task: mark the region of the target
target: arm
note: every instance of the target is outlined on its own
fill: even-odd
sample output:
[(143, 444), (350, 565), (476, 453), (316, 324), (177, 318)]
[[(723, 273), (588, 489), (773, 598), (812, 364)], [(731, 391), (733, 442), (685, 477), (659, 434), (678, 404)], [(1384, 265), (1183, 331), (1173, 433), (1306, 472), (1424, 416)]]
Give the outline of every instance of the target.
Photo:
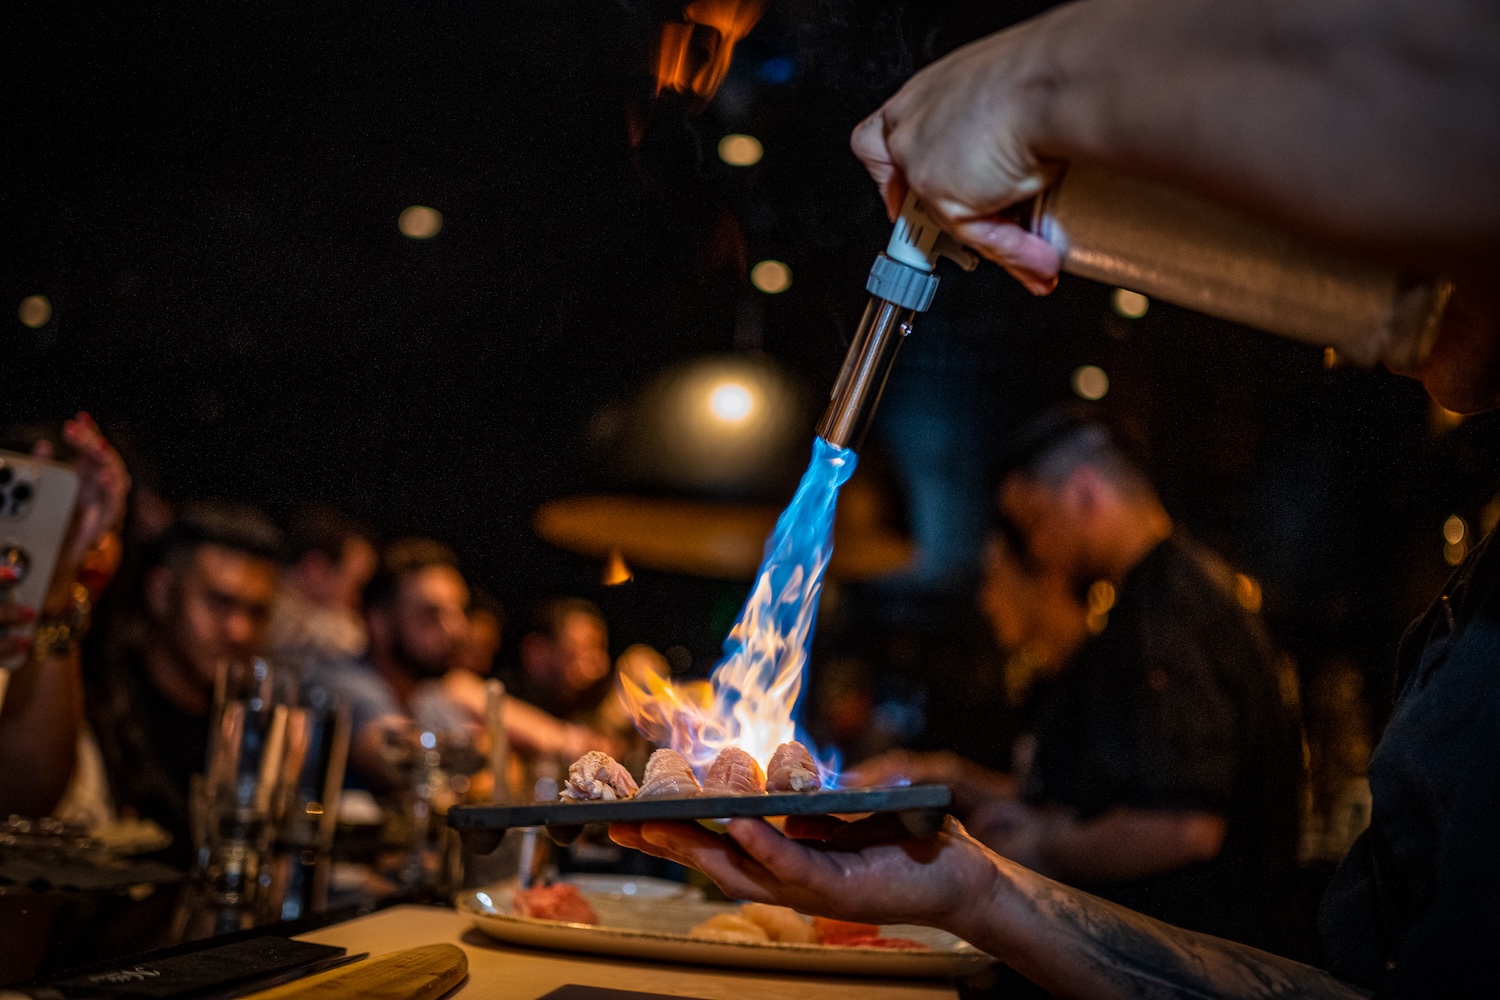
[(975, 836), (998, 853), (1046, 875), (1072, 884), (1139, 879), (1215, 859), (1223, 845), (1228, 823), (1222, 816), (1202, 812), (1161, 810), (1118, 807), (1086, 822), (1063, 810), (1033, 810), (1020, 805), (1025, 812), (1019, 824), (988, 837), (983, 829), (975, 829)]
[(975, 809), (992, 802), (1008, 802), (1017, 796), (1016, 781), (1012, 776), (992, 770), (951, 752), (944, 751), (919, 753), (895, 750), (865, 761), (843, 776), (844, 784), (855, 787), (877, 787), (901, 784), (948, 784), (952, 789), (954, 813), (962, 819)]
[(615, 841), (704, 871), (732, 898), (788, 905), (805, 912), (874, 923), (919, 922), (949, 930), (1009, 964), (1057, 996), (1119, 1000), (1126, 998), (1356, 998), (1364, 995), (1319, 970), (1228, 941), (1175, 928), (1059, 884), (986, 850), (953, 820), (935, 837), (874, 846), (858, 852), (819, 851), (785, 838), (762, 821), (733, 820), (726, 838), (685, 823), (617, 824), (610, 830)]
[(1018, 801), (1015, 779), (948, 752), (920, 753), (892, 751), (864, 763), (845, 775), (846, 783), (858, 787), (891, 785), (899, 782), (948, 784), (952, 789), (954, 814), (964, 821), (975, 838), (990, 849), (1042, 873), (1071, 883), (1139, 878), (1173, 870), (1217, 857), (1228, 827), (1223, 817), (1211, 813), (1118, 807), (1093, 820), (1081, 821), (1064, 809), (1036, 809)]
[(1441, 0), (1416, 6), (1396, 0), (1274, 0), (1253, 4), (1165, 0), (1081, 0), (958, 50), (922, 71), (854, 133), (853, 146), (896, 208), (909, 184), (953, 233), (1043, 292), (1056, 272), (1056, 255), (995, 217), (999, 210), (1040, 190), (1055, 160), (1085, 159), (1179, 186), (1271, 216), (1314, 237), (1437, 270), (1480, 259), (1491, 270), (1500, 247), (1500, 193), (1490, 181), (1500, 170), (1500, 16), (1481, 0)]
[[(72, 775), (83, 714), (82, 683), (79, 654), (76, 643), (62, 656), (36, 649), (10, 680), (0, 712), (0, 780), (0, 814), (46, 815), (58, 804)], [(131, 481), (123, 462), (88, 413), (81, 413), (63, 424), (63, 439), (78, 453), (74, 463), (81, 485), (71, 521), (40, 615), (59, 618), (68, 612), (80, 577), (96, 589), (90, 596), (96, 600), (114, 573), (116, 548), (102, 544), (121, 526)], [(36, 610), (0, 605), (0, 659), (19, 650), (15, 640), (4, 638), (5, 626), (35, 617)], [(34, 451), (39, 457), (52, 458), (51, 443), (39, 442)]]
[[(6, 763), (0, 770), (0, 814), (8, 815), (47, 816), (61, 798), (74, 769), (78, 735), (82, 717), (82, 684), (77, 647), (61, 658), (37, 653), (13, 673), (0, 714), (0, 759)], [(16, 620), (14, 607), (0, 606), (0, 628)], [(15, 651), (16, 640), (0, 638), (0, 658)]]

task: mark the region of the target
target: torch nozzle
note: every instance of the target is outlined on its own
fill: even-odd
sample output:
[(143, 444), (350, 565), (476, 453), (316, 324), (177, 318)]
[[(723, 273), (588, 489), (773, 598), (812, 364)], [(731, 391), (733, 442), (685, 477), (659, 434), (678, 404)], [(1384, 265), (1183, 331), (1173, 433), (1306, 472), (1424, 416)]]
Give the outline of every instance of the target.
[(818, 426), (818, 436), (837, 447), (859, 449), (869, 426), (902, 342), (910, 330), (915, 310), (878, 297), (871, 297), (845, 358), (828, 407)]
[(947, 236), (928, 218), (915, 194), (909, 194), (885, 251), (877, 257), (865, 286), (871, 297), (847, 353), (829, 405), (818, 427), (818, 436), (837, 447), (858, 449), (869, 426), (902, 342), (910, 330), (915, 313), (928, 309), (939, 283), (933, 269), (937, 256), (948, 256), (970, 271), (978, 263), (974, 255)]

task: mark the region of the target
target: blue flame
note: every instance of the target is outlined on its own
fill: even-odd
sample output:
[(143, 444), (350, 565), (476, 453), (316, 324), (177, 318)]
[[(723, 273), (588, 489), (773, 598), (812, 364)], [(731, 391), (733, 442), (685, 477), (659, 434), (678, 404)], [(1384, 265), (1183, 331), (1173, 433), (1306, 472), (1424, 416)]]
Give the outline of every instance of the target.
[(765, 766), (778, 745), (795, 738), (804, 743), (819, 764), (825, 788), (837, 782), (838, 753), (820, 755), (797, 722), (805, 667), (809, 656), (823, 580), (832, 552), (837, 493), (854, 472), (857, 455), (816, 438), (811, 460), (794, 496), (767, 541), (757, 580), (723, 646), (724, 655), (702, 690), (649, 676), (639, 683), (622, 675), (620, 695), (645, 737), (678, 750), (701, 777), (723, 747), (738, 746)]

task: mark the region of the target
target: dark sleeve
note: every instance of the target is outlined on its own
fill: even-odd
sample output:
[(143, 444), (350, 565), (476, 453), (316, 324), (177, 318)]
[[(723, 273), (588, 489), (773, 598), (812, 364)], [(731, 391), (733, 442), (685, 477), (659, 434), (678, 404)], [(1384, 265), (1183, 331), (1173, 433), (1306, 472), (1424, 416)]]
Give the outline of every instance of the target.
[(1404, 998), (1500, 996), (1500, 872), (1500, 697), (1492, 690), (1487, 704), (1457, 741), (1454, 754), (1468, 764), (1453, 790), (1450, 808), (1433, 861), (1431, 896), (1424, 909), (1400, 941), (1394, 962), (1377, 992), (1379, 997)]
[(1105, 748), (1101, 761), (1115, 790), (1116, 804), (1158, 809), (1189, 809), (1226, 814), (1232, 800), (1238, 766), (1240, 712), (1228, 681), (1234, 672), (1216, 658), (1246, 654), (1234, 620), (1212, 601), (1181, 596), (1142, 604), (1120, 637), (1131, 640), (1134, 650), (1121, 650), (1121, 660), (1135, 663), (1117, 674), (1119, 706), (1118, 746)]

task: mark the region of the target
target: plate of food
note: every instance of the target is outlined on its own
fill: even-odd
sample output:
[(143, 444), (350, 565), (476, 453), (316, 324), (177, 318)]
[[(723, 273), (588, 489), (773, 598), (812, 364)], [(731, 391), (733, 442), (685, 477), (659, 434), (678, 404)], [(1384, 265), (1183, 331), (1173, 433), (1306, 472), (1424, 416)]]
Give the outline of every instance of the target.
[(603, 752), (593, 751), (574, 761), (558, 800), (520, 805), (455, 807), (448, 813), (448, 824), (458, 830), (467, 848), (482, 855), (490, 852), (508, 828), (544, 826), (563, 843), (585, 824), (655, 820), (718, 820), (736, 817), (853, 816), (889, 812), (912, 834), (932, 833), (938, 828), (952, 795), (947, 786), (933, 785), (859, 789), (825, 789), (820, 770), (803, 744), (790, 741), (778, 747), (764, 770), (752, 755), (734, 746), (723, 749), (708, 768), (701, 784), (687, 761), (675, 751), (661, 748), (652, 754), (639, 785), (626, 769)]
[(911, 925), (870, 925), (808, 917), (785, 907), (705, 901), (689, 897), (646, 898), (589, 892), (567, 882), (520, 889), (513, 882), (459, 893), (454, 905), (488, 936), (509, 944), (629, 958), (756, 969), (915, 978), (944, 978), (971, 975), (989, 966), (995, 960), (958, 937), (936, 929)]

